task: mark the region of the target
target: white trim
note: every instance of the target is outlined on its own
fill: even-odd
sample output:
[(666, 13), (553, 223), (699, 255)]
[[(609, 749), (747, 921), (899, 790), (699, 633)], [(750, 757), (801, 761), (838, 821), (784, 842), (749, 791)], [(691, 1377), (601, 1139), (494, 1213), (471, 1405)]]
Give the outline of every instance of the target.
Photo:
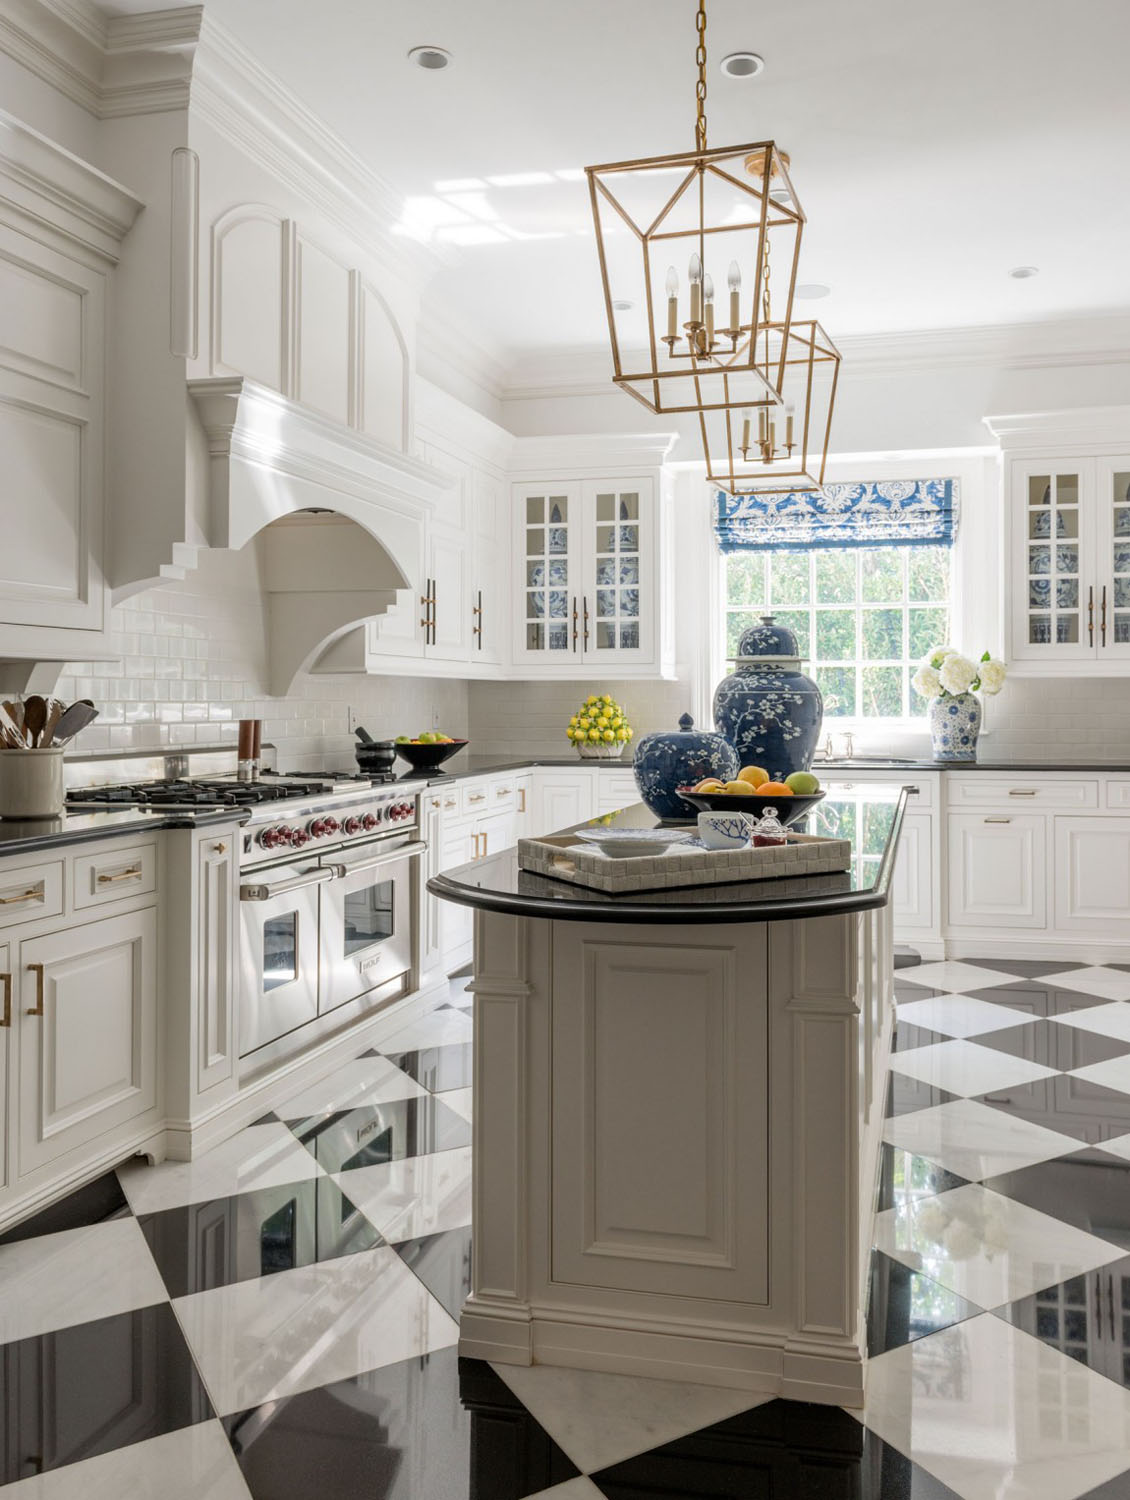
[(618, 478), (621, 471), (636, 472), (642, 468), (655, 469), (662, 466), (677, 439), (677, 433), (587, 434), (518, 437), (514, 442), (511, 464), (511, 477), (520, 482), (546, 476), (576, 475), (588, 470), (598, 471), (600, 477)]

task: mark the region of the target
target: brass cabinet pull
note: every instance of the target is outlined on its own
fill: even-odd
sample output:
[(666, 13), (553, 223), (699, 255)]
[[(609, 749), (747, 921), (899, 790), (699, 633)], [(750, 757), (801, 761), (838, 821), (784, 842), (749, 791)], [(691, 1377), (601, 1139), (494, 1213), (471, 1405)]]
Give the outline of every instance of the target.
[(36, 1004), (28, 1009), (26, 1014), (30, 1016), (42, 1016), (44, 1012), (44, 965), (40, 963), (27, 964), (28, 971), (36, 975)]
[(1105, 584), (1102, 586), (1101, 599), (1101, 615), (1100, 619), (1101, 645), (1105, 647), (1106, 643), (1107, 615), (1107, 588)]
[(12, 973), (0, 974), (0, 984), (3, 990), (3, 1002), (2, 1017), (0, 1017), (0, 1027), (6, 1028), (11, 1026), (12, 999)]
[[(115, 874), (97, 874), (97, 884), (110, 884), (142, 877), (142, 866), (134, 866)], [(224, 846), (220, 845), (220, 852), (223, 852)]]
[(471, 609), (472, 616), (476, 618), (477, 622), (472, 629), (472, 635), (477, 638), (477, 650), (482, 651), (483, 626), (482, 621), (483, 614), (482, 597), (482, 590), (477, 590), (477, 604)]
[(485, 856), (489, 854), (489, 833), (484, 831), (481, 836), (483, 840), (483, 855)]
[(498, 788), (495, 795), (499, 798), (504, 798), (512, 795), (512, 788)]
[(577, 606), (577, 598), (573, 595), (572, 608), (572, 648), (574, 652), (577, 650), (578, 634), (579, 636), (578, 624), (579, 616)]
[(1033, 797), (1038, 794), (1038, 789), (1013, 788), (1009, 790), (1008, 795), (1011, 797), (1025, 797), (1029, 796)]
[(526, 810), (526, 792), (525, 788), (519, 788), (518, 792), (519, 802), (517, 811), (524, 814)]
[(45, 902), (45, 886), (41, 883), (39, 886), (26, 890), (19, 894), (0, 897), (0, 907), (12, 904), (19, 904), (30, 901)]
[(478, 859), (479, 855), (479, 850), (478, 845), (480, 836), (477, 832), (472, 834), (474, 850), (473, 855), (473, 859)]
[(1088, 591), (1088, 622), (1089, 642), (1090, 646), (1094, 644), (1094, 588), (1092, 584)]
[(481, 793), (468, 795), (468, 801), (472, 803), (482, 803), (485, 799), (485, 794)]
[(223, 842), (219, 842), (213, 845), (213, 852), (218, 855), (222, 855), (227, 852), (227, 845)]
[(984, 823), (989, 824), (1008, 824), (1012, 821), (1010, 817), (1004, 816), (989, 816), (984, 818)]
[(589, 610), (587, 600), (587, 596), (583, 596), (583, 649), (587, 651), (589, 644)]
[(431, 801), (431, 808), (434, 810), (441, 810), (443, 804), (441, 800), (437, 798), (433, 798)]

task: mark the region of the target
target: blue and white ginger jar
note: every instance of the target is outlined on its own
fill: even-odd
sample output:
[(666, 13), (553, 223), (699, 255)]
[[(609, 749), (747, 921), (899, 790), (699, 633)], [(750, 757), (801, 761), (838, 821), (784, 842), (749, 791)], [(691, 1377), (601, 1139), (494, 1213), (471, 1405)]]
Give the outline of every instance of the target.
[(741, 766), (760, 765), (778, 782), (795, 771), (809, 770), (819, 739), (823, 715), (823, 698), (815, 682), (803, 673), (796, 635), (787, 627), (775, 624), (771, 615), (742, 633), (734, 672), (722, 680), (716, 689), (713, 708), (716, 728), (735, 749)]
[(739, 769), (738, 758), (732, 746), (719, 734), (695, 730), (693, 718), (688, 713), (680, 717), (678, 731), (658, 731), (643, 737), (636, 745), (633, 767), (636, 781), (643, 801), (656, 816), (667, 821), (695, 821), (698, 809), (676, 794), (676, 787), (692, 785), (711, 776), (725, 782), (734, 779)]
[(957, 695), (944, 695), (931, 700), (928, 712), (934, 759), (941, 761), (972, 761), (976, 759), (977, 744), (982, 718), (982, 706), (975, 693), (967, 692)]

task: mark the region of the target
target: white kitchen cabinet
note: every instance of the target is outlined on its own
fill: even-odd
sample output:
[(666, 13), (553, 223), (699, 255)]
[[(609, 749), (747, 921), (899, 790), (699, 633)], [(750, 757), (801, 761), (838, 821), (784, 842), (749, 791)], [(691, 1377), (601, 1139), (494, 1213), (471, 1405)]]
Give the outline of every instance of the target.
[(514, 488), (515, 627), (512, 638), (515, 669), (538, 668), (536, 675), (577, 675), (583, 668), (651, 676), (663, 670), (661, 612), (664, 606), (662, 561), (664, 513), (655, 481), (649, 477), (528, 483)]
[(895, 935), (901, 941), (913, 942), (915, 938), (931, 937), (938, 929), (937, 884), (935, 877), (934, 820), (929, 814), (908, 812), (904, 815), (891, 886)]
[(614, 770), (598, 770), (593, 773), (595, 777), (595, 815), (602, 815), (630, 807), (641, 801), (634, 774), (630, 769)]
[[(0, 944), (0, 1121), (7, 1121), (7, 1083), (9, 1072), (9, 1055), (16, 1002), (15, 981), (12, 965), (12, 950), (9, 944)], [(10, 1179), (9, 1159), (13, 1143), (12, 1131), (5, 1129), (0, 1136), (0, 1190), (6, 1187)]]
[(1053, 926), (1057, 931), (1114, 934), (1130, 919), (1130, 817), (1054, 817), (1054, 905)]
[(200, 1094), (233, 1078), (237, 1048), (236, 1031), (236, 979), (238, 968), (236, 915), (238, 908), (239, 856), (238, 834), (233, 830), (221, 830), (219, 834), (209, 831), (199, 838), (195, 849), (197, 885), (196, 933), (198, 986), (196, 1009), (196, 1045), (195, 1088)]
[(528, 837), (530, 833), (533, 807), (533, 798), (534, 776), (528, 773), (518, 775), (515, 779), (515, 827), (516, 839)]
[(157, 925), (154, 907), (23, 940), (18, 947), (18, 1170), (21, 1176), (85, 1148), (102, 1134), (156, 1110), (158, 1094), (157, 974)]
[(425, 629), (425, 655), (436, 660), (465, 661), (470, 657), (472, 638), (470, 551), (466, 534), (434, 529), (428, 537), (428, 604), (424, 612), (430, 623)]
[[(425, 883), (443, 870), (443, 797), (441, 792), (427, 791), (420, 797), (421, 835), (428, 845), (425, 860)], [(443, 903), (425, 889), (422, 903), (421, 970), (426, 973), (441, 963), (443, 958)]]
[(548, 768), (538, 771), (535, 783), (534, 810), (530, 832), (534, 837), (559, 831), (591, 819), (595, 814), (596, 790), (593, 777), (601, 773), (588, 769), (566, 769)]
[(1047, 913), (1046, 890), (1046, 818), (1039, 814), (948, 814), (948, 862), (949, 926), (958, 927), (1045, 928)]
[[(472, 955), (474, 915), (471, 908), (445, 900), (440, 903), (440, 934), (444, 968), (449, 974), (470, 961)], [(461, 818), (453, 823), (446, 823), (443, 829), (439, 867), (442, 872), (470, 863), (475, 857), (476, 846), (473, 839), (473, 828), (470, 820)]]

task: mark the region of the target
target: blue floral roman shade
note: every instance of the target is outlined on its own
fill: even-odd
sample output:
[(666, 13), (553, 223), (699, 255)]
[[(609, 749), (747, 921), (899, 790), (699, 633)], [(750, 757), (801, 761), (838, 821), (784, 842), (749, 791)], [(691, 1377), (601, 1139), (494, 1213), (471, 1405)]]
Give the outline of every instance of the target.
[(716, 497), (715, 532), (721, 552), (878, 546), (952, 545), (956, 529), (958, 484), (953, 478), (829, 484), (823, 490), (734, 497), (719, 491)]

